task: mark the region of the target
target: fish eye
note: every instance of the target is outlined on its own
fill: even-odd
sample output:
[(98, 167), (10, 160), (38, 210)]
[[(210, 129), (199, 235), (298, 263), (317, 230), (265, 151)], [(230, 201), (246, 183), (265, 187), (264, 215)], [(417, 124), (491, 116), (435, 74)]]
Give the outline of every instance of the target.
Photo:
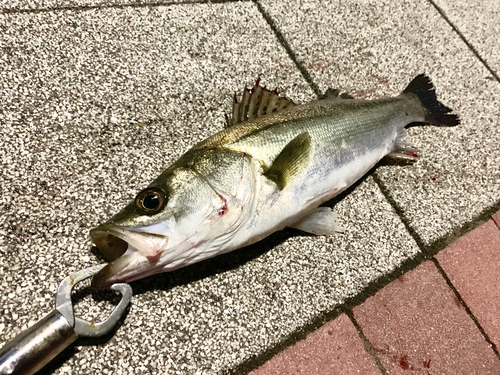
[(155, 187), (151, 187), (145, 189), (138, 194), (135, 200), (136, 206), (142, 213), (149, 214), (153, 214), (157, 213), (162, 210), (165, 205), (167, 201), (166, 194), (162, 189)]

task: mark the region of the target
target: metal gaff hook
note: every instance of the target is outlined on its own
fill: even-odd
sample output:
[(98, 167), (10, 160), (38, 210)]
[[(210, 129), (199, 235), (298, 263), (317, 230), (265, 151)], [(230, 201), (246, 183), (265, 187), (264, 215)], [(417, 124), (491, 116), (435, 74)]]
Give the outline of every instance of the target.
[(109, 288), (122, 294), (122, 298), (109, 317), (105, 321), (98, 323), (94, 323), (88, 322), (80, 318), (74, 317), (73, 306), (71, 299), (71, 293), (74, 286), (78, 283), (95, 275), (99, 270), (103, 268), (103, 265), (97, 265), (77, 272), (70, 275), (61, 282), (56, 297), (56, 309), (64, 315), (68, 322), (73, 326), (75, 331), (79, 336), (90, 337), (99, 337), (108, 333), (116, 324), (123, 314), (132, 297), (132, 288), (127, 283), (120, 283), (114, 284)]
[(65, 278), (59, 286), (56, 298), (56, 308), (33, 326), (22, 332), (0, 350), (0, 375), (11, 374), (31, 375), (38, 371), (72, 343), (80, 336), (91, 337), (98, 337), (104, 335), (110, 331), (122, 316), (132, 297), (132, 288), (127, 283), (112, 284), (111, 289), (120, 292), (122, 296), (121, 300), (112, 312), (108, 319), (99, 323), (92, 323), (74, 316), (71, 295), (72, 289), (77, 283), (93, 276), (104, 266), (98, 265), (72, 274)]

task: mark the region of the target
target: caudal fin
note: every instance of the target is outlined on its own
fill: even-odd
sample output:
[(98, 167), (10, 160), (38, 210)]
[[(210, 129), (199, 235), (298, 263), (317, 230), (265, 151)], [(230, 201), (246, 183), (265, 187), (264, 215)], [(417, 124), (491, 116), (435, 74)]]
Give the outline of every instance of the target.
[(458, 115), (454, 114), (448, 114), (453, 111), (437, 100), (435, 89), (430, 79), (425, 74), (420, 74), (412, 80), (403, 92), (415, 94), (420, 100), (422, 104), (427, 110), (427, 114), (425, 120), (427, 123), (439, 126), (457, 126), (460, 122)]

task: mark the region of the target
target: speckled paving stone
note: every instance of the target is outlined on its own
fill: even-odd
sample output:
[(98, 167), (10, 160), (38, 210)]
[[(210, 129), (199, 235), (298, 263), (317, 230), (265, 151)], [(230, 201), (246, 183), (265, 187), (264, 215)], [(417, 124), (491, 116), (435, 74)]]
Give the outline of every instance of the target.
[[(53, 309), (55, 291), (59, 282), (69, 273), (102, 262), (91, 250), (88, 230), (117, 211), (162, 170), (195, 143), (223, 128), (223, 113), (229, 111), (233, 93), (261, 76), (263, 84), (273, 87), (299, 103), (314, 98), (310, 90), (252, 2), (140, 8), (118, 8), (1, 15), (0, 90), (3, 96), (0, 117), (1, 202), (0, 243), (0, 340), (1, 344)], [(345, 233), (332, 238), (304, 236), (295, 231), (284, 231), (255, 246), (185, 269), (134, 283), (135, 294), (128, 314), (114, 336), (95, 342), (78, 341), (77, 351), (64, 353), (66, 361), (56, 361), (54, 373), (106, 373), (121, 374), (152, 373), (177, 374), (215, 373), (232, 368), (272, 347), (316, 316), (361, 291), (366, 285), (418, 253), (418, 249), (372, 179), (368, 178), (336, 206)], [(96, 320), (106, 317), (112, 307), (104, 301), (95, 304), (82, 290), (78, 295), (77, 313)]]
[(346, 315), (342, 314), (337, 318), (327, 323), (309, 335), (303, 340), (288, 348), (274, 357), (263, 365), (253, 371), (253, 375), (323, 375), (339, 374), (346, 375), (355, 374), (380, 375), (380, 371), (366, 349), (355, 327)]
[(500, 28), (499, 24), (500, 16), (500, 6), (498, 2), (494, 1), (479, 1), (481, 0), (466, 1), (462, 0), (450, 2), (441, 0), (434, 0), (452, 23), (473, 46), (477, 50), (480, 55), (498, 75), (500, 71), (500, 40), (496, 37), (500, 32)]
[(360, 98), (369, 98), (398, 95), (417, 74), (424, 72), (429, 75), (437, 88), (438, 97), (461, 116), (462, 124), (457, 128), (417, 127), (410, 129), (408, 140), (421, 150), (421, 158), (413, 165), (401, 170), (390, 167), (380, 167), (376, 172), (425, 244), (430, 244), (466, 223), (500, 200), (500, 179), (497, 174), (500, 163), (500, 85), (428, 1), (394, 1), (386, 0), (373, 2), (359, 1), (287, 1), (263, 0), (263, 7), (270, 15), (303, 64), (322, 91), (329, 87), (341, 88)]
[(491, 340), (500, 347), (500, 238), (500, 231), (493, 221), (489, 221), (470, 232), (440, 252), (436, 257), (454, 286), (458, 291)]
[(432, 262), (427, 261), (388, 285), (369, 298), (362, 304), (353, 309), (354, 316), (379, 357), (382, 364), (389, 374), (453, 374), (476, 375), (496, 374), (500, 373), (500, 361), (497, 357), (442, 276)]

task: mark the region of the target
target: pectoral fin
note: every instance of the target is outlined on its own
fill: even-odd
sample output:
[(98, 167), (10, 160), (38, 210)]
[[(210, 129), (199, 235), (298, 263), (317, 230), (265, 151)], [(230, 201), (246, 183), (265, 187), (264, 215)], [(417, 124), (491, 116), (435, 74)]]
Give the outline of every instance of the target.
[(284, 188), (296, 177), (302, 173), (307, 166), (310, 158), (311, 146), (311, 139), (309, 133), (302, 133), (289, 142), (277, 157), (270, 168), (265, 174), (265, 176), (275, 182), (280, 190)]
[(343, 229), (338, 225), (337, 220), (337, 216), (335, 212), (331, 208), (327, 207), (318, 207), (309, 215), (304, 218), (300, 221), (288, 226), (309, 233), (316, 235), (333, 235), (337, 232), (341, 232)]

